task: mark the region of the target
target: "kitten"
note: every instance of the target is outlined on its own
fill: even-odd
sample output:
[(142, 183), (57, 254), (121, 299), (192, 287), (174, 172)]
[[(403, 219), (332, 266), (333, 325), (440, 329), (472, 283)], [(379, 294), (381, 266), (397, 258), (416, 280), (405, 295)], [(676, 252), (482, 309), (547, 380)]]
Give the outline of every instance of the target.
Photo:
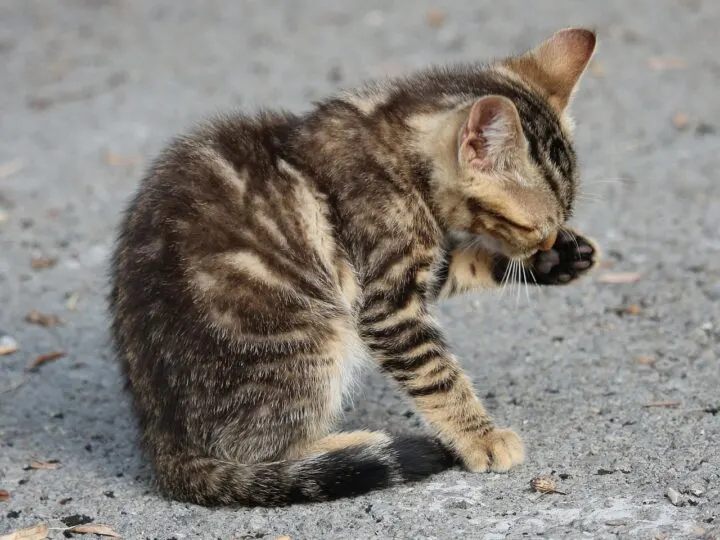
[[(565, 29), (528, 53), (491, 64), (428, 70), (409, 77), (369, 86), (322, 101), (308, 114), (269, 113), (220, 117), (173, 141), (155, 161), (126, 212), (112, 261), (110, 306), (113, 335), (138, 417), (145, 449), (152, 460), (159, 489), (170, 498), (206, 505), (236, 504), (273, 506), (335, 499), (426, 477), (458, 462), (471, 471), (505, 471), (524, 460), (523, 444), (514, 432), (496, 427), (449, 347), (444, 332), (430, 313), (432, 302), (467, 291), (497, 287), (503, 279), (524, 279), (546, 285), (573, 282), (595, 264), (598, 252), (593, 242), (563, 227), (572, 210), (578, 179), (566, 107), (595, 49), (595, 34), (585, 29)], [(392, 436), (378, 431), (332, 432), (363, 357), (373, 359), (412, 401), (433, 435)]]

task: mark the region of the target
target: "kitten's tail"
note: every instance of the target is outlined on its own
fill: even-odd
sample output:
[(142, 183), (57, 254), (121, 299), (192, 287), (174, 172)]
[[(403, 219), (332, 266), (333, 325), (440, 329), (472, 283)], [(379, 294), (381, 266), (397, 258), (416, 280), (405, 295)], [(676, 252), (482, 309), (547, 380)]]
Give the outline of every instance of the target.
[(393, 438), (375, 432), (375, 441), (359, 440), (353, 444), (353, 432), (337, 435), (341, 443), (347, 441), (347, 446), (316, 450), (297, 460), (252, 464), (243, 464), (211, 458), (186, 455), (165, 456), (155, 460), (159, 487), (166, 495), (175, 499), (208, 506), (237, 504), (249, 506), (283, 506), (295, 503), (318, 502), (359, 495), (375, 490), (422, 479), (451, 467), (455, 462), (455, 457), (436, 440), (425, 436), (407, 435)]

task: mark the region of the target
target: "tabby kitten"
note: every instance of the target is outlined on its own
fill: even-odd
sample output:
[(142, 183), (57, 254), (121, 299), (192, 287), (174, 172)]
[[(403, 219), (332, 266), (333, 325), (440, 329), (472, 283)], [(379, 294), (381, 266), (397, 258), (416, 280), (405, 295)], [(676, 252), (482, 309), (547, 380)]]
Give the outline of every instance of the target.
[[(371, 85), (325, 100), (303, 115), (264, 112), (253, 117), (234, 115), (216, 119), (173, 141), (153, 164), (125, 214), (112, 263), (112, 331), (159, 487), (166, 496), (205, 505), (238, 504), (272, 506), (350, 496), (428, 476), (459, 462), (470, 471), (506, 471), (524, 459), (523, 444), (514, 432), (494, 426), (430, 310), (432, 302), (469, 290), (494, 288), (504, 279), (524, 279), (550, 285), (571, 282), (593, 266), (598, 256), (593, 242), (563, 227), (571, 214), (578, 181), (566, 107), (595, 49), (595, 34), (585, 29), (564, 29), (532, 51), (491, 64), (428, 70), (406, 78)], [(371, 357), (413, 402), (433, 436), (394, 436), (372, 431), (332, 432), (362, 359)]]

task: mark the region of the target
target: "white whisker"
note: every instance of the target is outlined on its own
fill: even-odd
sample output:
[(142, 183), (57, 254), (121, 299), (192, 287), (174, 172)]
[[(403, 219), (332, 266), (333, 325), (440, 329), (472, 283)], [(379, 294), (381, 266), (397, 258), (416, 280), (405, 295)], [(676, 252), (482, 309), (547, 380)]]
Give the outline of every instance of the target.
[(528, 269), (531, 279), (532, 279), (535, 286), (535, 290), (538, 290), (539, 294), (544, 297), (545, 292), (542, 287), (538, 282), (536, 277), (533, 272), (532, 267), (528, 267)]
[(624, 185), (628, 184), (628, 179), (620, 177), (613, 178), (594, 180), (585, 180), (581, 183), (588, 185), (599, 184), (607, 184)]
[(601, 194), (589, 193), (580, 193), (576, 195), (576, 198), (580, 200), (587, 200), (595, 202), (604, 202), (605, 200), (604, 196), (600, 195)]
[(565, 227), (561, 228), (570, 235), (575, 245), (578, 254), (580, 250), (576, 235), (572, 230)]
[(501, 282), (501, 298), (504, 296), (507, 286), (509, 278), (509, 270), (510, 266), (509, 265), (505, 268)]
[(522, 281), (521, 280), (521, 271), (520, 264), (518, 261), (514, 261), (516, 262), (516, 281), (517, 287), (516, 296), (515, 309), (517, 310), (520, 298), (521, 286)]

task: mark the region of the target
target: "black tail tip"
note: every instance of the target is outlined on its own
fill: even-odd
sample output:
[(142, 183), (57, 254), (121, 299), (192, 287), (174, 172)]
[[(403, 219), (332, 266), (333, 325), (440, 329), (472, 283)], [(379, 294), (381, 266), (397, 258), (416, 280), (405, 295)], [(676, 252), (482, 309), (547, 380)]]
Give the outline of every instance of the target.
[(453, 467), (457, 462), (457, 457), (437, 440), (426, 435), (402, 435), (394, 438), (391, 447), (397, 458), (397, 462), (404, 481), (409, 482), (423, 479)]

